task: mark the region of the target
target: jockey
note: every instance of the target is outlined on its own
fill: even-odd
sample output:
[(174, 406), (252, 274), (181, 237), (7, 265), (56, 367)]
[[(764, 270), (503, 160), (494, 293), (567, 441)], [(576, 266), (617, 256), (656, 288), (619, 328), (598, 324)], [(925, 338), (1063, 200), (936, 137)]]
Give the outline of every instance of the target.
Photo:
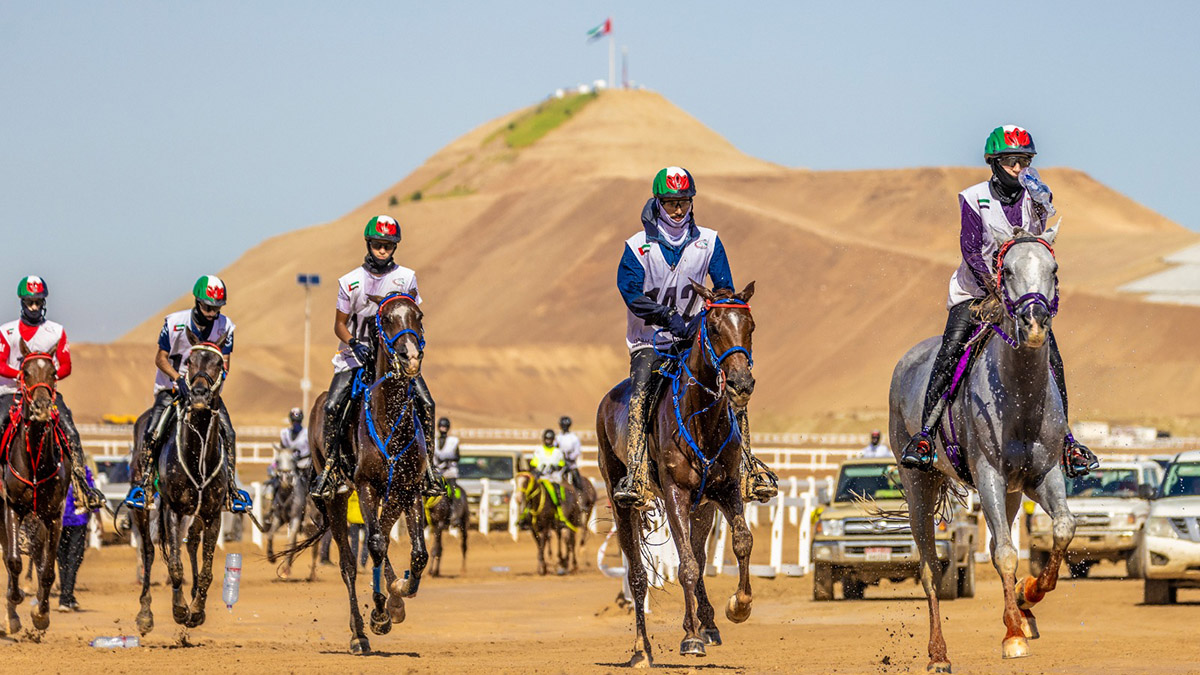
[[(649, 490), (646, 433), (661, 378), (651, 377), (664, 360), (654, 349), (677, 352), (685, 348), (695, 334), (701, 305), (691, 286), (691, 282), (703, 283), (707, 275), (717, 289), (734, 289), (726, 252), (716, 231), (696, 225), (692, 201), (697, 189), (690, 173), (681, 167), (668, 167), (659, 171), (652, 184), (652, 197), (646, 202), (641, 215), (642, 230), (627, 240), (617, 277), (617, 285), (628, 309), (627, 345), (631, 353), (627, 464), (630, 472), (618, 482), (612, 494), (619, 505), (647, 510), (654, 501)], [(766, 501), (778, 494), (774, 474), (751, 454), (747, 412), (740, 409), (737, 414), (742, 439), (744, 484), (742, 498)]]
[[(353, 380), (360, 367), (370, 367), (374, 363), (375, 343), (375, 316), (379, 306), (370, 297), (383, 297), (393, 293), (401, 293), (412, 297), (417, 304), (421, 303), (415, 272), (394, 262), (393, 257), (401, 238), (400, 226), (392, 216), (380, 215), (370, 219), (363, 232), (367, 253), (362, 264), (339, 279), (334, 332), (341, 343), (333, 361), (335, 371), (323, 408), (325, 417), (323, 445), (326, 457), (324, 468), (313, 488), (313, 494), (327, 499), (349, 490), (340, 467), (348, 414), (344, 411), (349, 403)], [(414, 403), (424, 437), (429, 443), (434, 439), (433, 424), (435, 405), (423, 377), (418, 376), (413, 382)], [(433, 472), (432, 463), (427, 462), (424, 491), (427, 497), (444, 494), (444, 487)]]
[[(193, 285), (194, 304), (192, 308), (174, 312), (166, 316), (159, 337), (155, 363), (157, 370), (154, 386), (154, 402), (143, 437), (143, 452), (125, 504), (133, 508), (145, 508), (147, 504), (147, 489), (152, 484), (154, 471), (165, 432), (161, 418), (173, 401), (186, 395), (188, 383), (185, 365), (192, 347), (186, 335), (188, 329), (202, 341), (211, 343), (222, 340), (218, 347), (224, 356), (225, 373), (229, 372), (234, 341), (235, 324), (221, 311), (228, 298), (225, 283), (216, 275), (203, 275)], [(251, 498), (247, 492), (236, 487), (236, 435), (223, 400), (219, 396), (217, 412), (226, 458), (227, 476), (229, 487), (229, 509), (235, 513), (244, 513), (252, 507)]]
[(312, 463), (307, 430), (303, 425), (304, 414), (300, 408), (295, 407), (290, 410), (288, 415), (290, 426), (282, 429), (280, 433), (280, 448), (292, 451), (297, 471), (307, 473), (312, 468)]
[(457, 487), (457, 479), (459, 475), (459, 438), (449, 435), (450, 427), (449, 418), (443, 417), (438, 420), (437, 427), (438, 434), (433, 455), (435, 467), (448, 486), (452, 489)]
[[(1020, 228), (1036, 236), (1046, 230), (1047, 208), (1031, 198), (1020, 179), (1021, 171), (1030, 165), (1037, 151), (1029, 131), (1017, 126), (1007, 125), (993, 129), (985, 144), (985, 160), (991, 167), (992, 177), (959, 193), (961, 216), (960, 247), (964, 258), (950, 280), (947, 306), (949, 313), (942, 342), (935, 359), (925, 397), (922, 416), (923, 426), (904, 447), (900, 460), (905, 467), (928, 469), (936, 458), (933, 440), (943, 412), (943, 396), (950, 387), (956, 366), (976, 325), (972, 307), (990, 295), (996, 296), (994, 258), (999, 248), (984, 221), (995, 227)], [(1064, 440), (1063, 464), (1068, 477), (1081, 476), (1100, 466), (1097, 458), (1087, 447), (1075, 440), (1069, 429)], [(1048, 338), (1050, 367), (1062, 400), (1064, 417), (1067, 413), (1067, 392), (1062, 360), (1052, 330)]]
[(565, 473), (568, 483), (577, 488), (581, 486), (582, 477), (579, 472), (578, 464), (582, 454), (580, 441), (577, 435), (569, 430), (573, 420), (567, 416), (562, 416), (559, 421), (561, 432), (555, 440), (555, 444), (562, 452), (565, 463)]
[(537, 476), (560, 484), (564, 482), (564, 473), (566, 465), (562, 450), (558, 447), (555, 441), (555, 434), (550, 428), (543, 431), (541, 446), (535, 450), (530, 462), (530, 467)]
[(859, 456), (865, 458), (884, 458), (893, 456), (890, 450), (886, 445), (881, 443), (881, 432), (878, 430), (873, 430), (870, 435), (870, 444), (860, 451)]
[[(36, 276), (27, 276), (19, 282), (17, 291), (22, 307), (20, 318), (0, 326), (0, 439), (4, 435), (11, 421), (10, 413), (20, 388), (20, 370), (23, 357), (21, 347), (22, 341), (30, 352), (52, 354), (56, 368), (56, 380), (60, 381), (71, 375), (72, 367), (68, 340), (63, 325), (45, 319), (48, 290), (45, 280)], [(74, 424), (71, 412), (65, 405), (62, 395), (55, 390), (57, 412), (60, 427), (67, 437), (72, 461), (72, 476), (76, 495), (82, 495), (88, 511), (100, 508), (106, 504), (102, 493), (86, 482), (86, 464), (78, 432)], [(0, 448), (0, 462), (5, 457), (4, 448)]]

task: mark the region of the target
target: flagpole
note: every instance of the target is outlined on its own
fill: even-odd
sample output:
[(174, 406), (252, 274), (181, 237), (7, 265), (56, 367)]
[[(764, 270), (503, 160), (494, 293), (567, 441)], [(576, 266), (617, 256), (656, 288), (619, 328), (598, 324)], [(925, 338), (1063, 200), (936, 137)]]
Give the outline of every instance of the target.
[(615, 81), (615, 41), (612, 30), (610, 30), (608, 35), (609, 39), (609, 62), (608, 85), (609, 88), (616, 88)]

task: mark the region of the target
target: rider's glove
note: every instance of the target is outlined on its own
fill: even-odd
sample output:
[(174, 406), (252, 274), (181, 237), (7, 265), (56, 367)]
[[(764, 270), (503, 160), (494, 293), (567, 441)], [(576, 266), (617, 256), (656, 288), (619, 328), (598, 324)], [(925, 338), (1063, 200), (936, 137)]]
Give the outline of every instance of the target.
[(688, 326), (686, 321), (679, 313), (672, 313), (667, 322), (667, 328), (676, 338), (683, 338), (688, 336)]
[(370, 348), (355, 338), (351, 338), (349, 345), (360, 365), (368, 365), (370, 358)]
[(186, 396), (188, 392), (188, 387), (186, 378), (181, 374), (175, 379), (175, 388), (179, 396)]

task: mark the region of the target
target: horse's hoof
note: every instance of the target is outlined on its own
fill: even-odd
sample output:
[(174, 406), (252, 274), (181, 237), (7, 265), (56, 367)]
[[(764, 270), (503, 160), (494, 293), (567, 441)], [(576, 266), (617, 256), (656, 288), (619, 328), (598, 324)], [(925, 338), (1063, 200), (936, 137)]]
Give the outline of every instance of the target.
[(16, 636), (22, 631), (22, 625), (20, 619), (14, 612), (8, 617), (7, 626), (7, 634), (10, 636)]
[(1031, 611), (1027, 609), (1022, 611), (1022, 617), (1021, 624), (1022, 630), (1026, 638), (1031, 639), (1038, 639), (1040, 636), (1037, 626), (1036, 619)]
[(189, 614), (185, 623), (185, 626), (189, 628), (195, 628), (203, 624), (207, 618), (204, 610), (200, 610), (200, 611)]
[(373, 633), (377, 635), (384, 635), (390, 632), (392, 625), (391, 618), (387, 612), (379, 610), (372, 610), (370, 617), (370, 628)]
[(49, 613), (47, 612), (38, 612), (36, 611), (31, 613), (32, 622), (35, 629), (41, 631), (47, 630), (50, 624)]
[(1025, 657), (1029, 655), (1028, 642), (1026, 638), (1019, 636), (1014, 636), (1004, 640), (1002, 644), (1002, 654), (1005, 659)]
[(739, 602), (736, 594), (731, 596), (726, 608), (726, 615), (727, 619), (734, 623), (741, 623), (747, 620), (751, 613), (751, 603), (748, 602), (743, 605)]
[(633, 655), (627, 665), (631, 668), (640, 669), (647, 669), (652, 667), (653, 663), (651, 655), (647, 652), (637, 651)]
[(559, 566), (561, 567), (557, 567), (555, 572), (557, 576), (564, 576), (568, 574), (568, 570), (564, 567)]
[(138, 614), (136, 618), (136, 625), (139, 631), (140, 635), (144, 636), (151, 632), (154, 626), (153, 615), (148, 611), (143, 611)]
[(930, 662), (927, 666), (926, 671), (932, 673), (952, 673), (950, 662)]
[(705, 656), (706, 652), (703, 640), (696, 638), (686, 638), (681, 641), (680, 650), (680, 655)]
[(387, 603), (387, 611), (393, 623), (397, 624), (405, 622), (406, 614), (405, 603), (401, 596), (393, 593), (389, 597)]
[(703, 629), (702, 628), (701, 635), (706, 645), (711, 645), (718, 646), (722, 644), (721, 637), (719, 631), (716, 627)]
[(355, 655), (365, 655), (371, 652), (369, 641), (365, 636), (360, 638), (353, 638), (350, 643), (350, 652)]
[(188, 620), (189, 616), (188, 610), (186, 606), (173, 606), (173, 616), (174, 620), (177, 624), (184, 625), (187, 620)]

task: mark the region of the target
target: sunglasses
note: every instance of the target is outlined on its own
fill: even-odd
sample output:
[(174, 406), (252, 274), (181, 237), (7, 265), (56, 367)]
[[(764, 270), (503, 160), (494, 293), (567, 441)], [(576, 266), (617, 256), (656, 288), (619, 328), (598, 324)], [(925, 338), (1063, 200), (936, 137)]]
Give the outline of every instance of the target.
[(669, 211), (679, 209), (685, 210), (692, 205), (692, 199), (668, 199), (661, 201), (663, 207)]
[(1009, 155), (1001, 157), (998, 161), (1001, 166), (1009, 167), (1018, 166), (1022, 168), (1030, 167), (1032, 161), (1032, 157), (1021, 155)]

